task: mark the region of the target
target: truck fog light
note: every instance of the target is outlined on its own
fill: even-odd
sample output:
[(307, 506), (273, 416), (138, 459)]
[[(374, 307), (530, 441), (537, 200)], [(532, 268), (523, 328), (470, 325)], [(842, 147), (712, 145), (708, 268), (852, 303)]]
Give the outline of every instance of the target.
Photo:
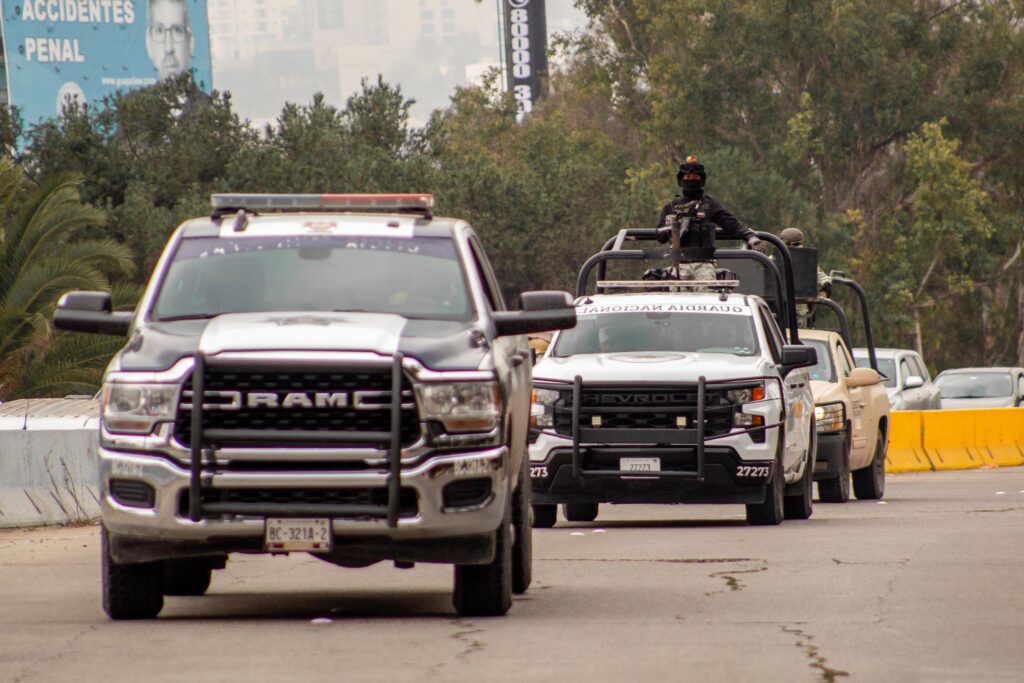
[(736, 412), (734, 415), (734, 426), (739, 427), (756, 427), (764, 425), (764, 417), (761, 415), (753, 415), (740, 412)]

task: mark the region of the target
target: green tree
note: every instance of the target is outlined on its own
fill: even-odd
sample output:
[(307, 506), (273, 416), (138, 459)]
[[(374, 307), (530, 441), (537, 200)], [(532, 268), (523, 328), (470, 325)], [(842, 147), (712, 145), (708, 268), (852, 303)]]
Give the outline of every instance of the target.
[(109, 239), (82, 239), (83, 233), (103, 223), (104, 214), (95, 208), (82, 204), (77, 191), (78, 178), (74, 176), (56, 176), (38, 186), (24, 182), (21, 171), (8, 159), (0, 159), (0, 218), (3, 238), (0, 245), (0, 394), (4, 399), (95, 390), (100, 372), (116, 346), (110, 343), (76, 341), (54, 336), (49, 322), (58, 299), (64, 292), (75, 289), (110, 289), (110, 276), (128, 276), (134, 269), (129, 249)]

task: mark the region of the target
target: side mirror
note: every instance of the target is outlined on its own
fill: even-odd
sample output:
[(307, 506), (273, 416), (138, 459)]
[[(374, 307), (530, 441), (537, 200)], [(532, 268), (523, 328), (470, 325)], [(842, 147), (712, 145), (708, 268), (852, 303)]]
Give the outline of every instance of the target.
[(879, 382), (881, 378), (878, 372), (870, 368), (855, 368), (850, 373), (846, 380), (847, 387), (854, 388), (873, 385)]
[(922, 377), (915, 375), (911, 375), (906, 377), (904, 383), (904, 389), (911, 389), (918, 388), (924, 385), (924, 381)]
[(522, 302), (523, 310), (512, 312), (495, 312), (494, 317), (497, 336), (530, 334), (571, 328), (576, 325), (576, 313), (572, 299), (568, 293), (556, 291), (539, 291), (522, 293)]
[(63, 295), (57, 305), (53, 320), (55, 328), (67, 331), (123, 336), (127, 335), (134, 317), (134, 312), (113, 312), (111, 296), (108, 292), (85, 291), (73, 291)]
[(798, 368), (814, 366), (817, 362), (817, 353), (815, 348), (811, 346), (799, 345), (785, 345), (782, 349), (782, 358), (781, 367), (783, 376), (787, 375), (793, 370)]
[(532, 291), (522, 293), (521, 298), (521, 309), (524, 311), (543, 311), (569, 308), (573, 308), (573, 300), (567, 292), (559, 291)]

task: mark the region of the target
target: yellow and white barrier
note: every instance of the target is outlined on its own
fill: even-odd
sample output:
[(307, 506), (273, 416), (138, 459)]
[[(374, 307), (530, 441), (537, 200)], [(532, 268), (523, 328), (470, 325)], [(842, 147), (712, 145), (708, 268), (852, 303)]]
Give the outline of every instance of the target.
[(1024, 408), (997, 408), (970, 410), (898, 411), (892, 413), (886, 465), (886, 472), (907, 472), (939, 470), (968, 469), (989, 466), (1014, 466), (1024, 464)]

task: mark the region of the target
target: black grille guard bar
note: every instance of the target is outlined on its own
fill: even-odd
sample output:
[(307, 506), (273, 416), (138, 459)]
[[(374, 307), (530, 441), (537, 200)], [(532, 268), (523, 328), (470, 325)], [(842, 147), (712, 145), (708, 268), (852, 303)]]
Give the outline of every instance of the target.
[[(397, 527), (400, 513), (401, 465), (401, 399), (391, 401), (390, 432), (386, 434), (373, 432), (359, 434), (367, 441), (389, 441), (388, 503), (386, 507), (348, 506), (305, 507), (287, 506), (272, 508), (245, 507), (237, 504), (210, 503), (204, 507), (201, 496), (204, 453), (203, 447), (204, 437), (245, 436), (251, 433), (254, 438), (260, 435), (265, 439), (268, 433), (251, 430), (210, 430), (205, 435), (202, 428), (203, 400), (205, 393), (205, 355), (196, 351), (192, 373), (193, 395), (201, 398), (193, 401), (191, 420), (191, 434), (189, 500), (189, 518), (194, 522), (201, 521), (204, 511), (214, 514), (238, 514), (266, 512), (276, 512), (280, 514), (328, 514), (343, 515), (356, 511), (372, 516), (386, 516), (388, 527)], [(398, 353), (393, 358), (391, 396), (401, 396), (403, 354)], [(328, 441), (334, 432), (308, 433), (288, 434), (297, 440), (311, 442)], [(205, 453), (211, 464), (215, 464), (215, 454), (212, 446)]]
[(401, 471), (401, 386), (403, 375), (402, 363), (404, 356), (399, 352), (394, 355), (392, 367), (391, 406), (391, 439), (389, 457), (389, 470), (387, 484), (388, 491), (387, 522), (388, 526), (392, 528), (397, 527), (399, 515), (400, 501)]
[[(784, 422), (740, 428), (733, 427), (728, 433), (706, 437), (704, 428), (706, 411), (705, 400), (707, 384), (738, 384), (744, 380), (721, 380), (708, 382), (704, 376), (699, 376), (697, 384), (697, 429), (659, 429), (653, 430), (631, 429), (584, 429), (579, 426), (582, 388), (582, 376), (576, 375), (573, 381), (572, 430), (572, 463), (574, 479), (586, 476), (624, 476), (622, 470), (583, 470), (582, 465), (581, 441), (585, 440), (589, 443), (600, 443), (609, 436), (616, 437), (615, 443), (650, 443), (652, 433), (660, 443), (695, 446), (697, 453), (697, 472), (664, 472), (638, 473), (634, 475), (649, 478), (676, 478), (704, 480), (705, 468), (705, 442), (758, 432), (782, 426)], [(537, 430), (544, 433), (560, 434), (546, 430)], [(777, 378), (760, 378), (766, 382)], [(776, 400), (765, 398), (756, 402)], [(723, 405), (710, 410), (721, 410)]]

